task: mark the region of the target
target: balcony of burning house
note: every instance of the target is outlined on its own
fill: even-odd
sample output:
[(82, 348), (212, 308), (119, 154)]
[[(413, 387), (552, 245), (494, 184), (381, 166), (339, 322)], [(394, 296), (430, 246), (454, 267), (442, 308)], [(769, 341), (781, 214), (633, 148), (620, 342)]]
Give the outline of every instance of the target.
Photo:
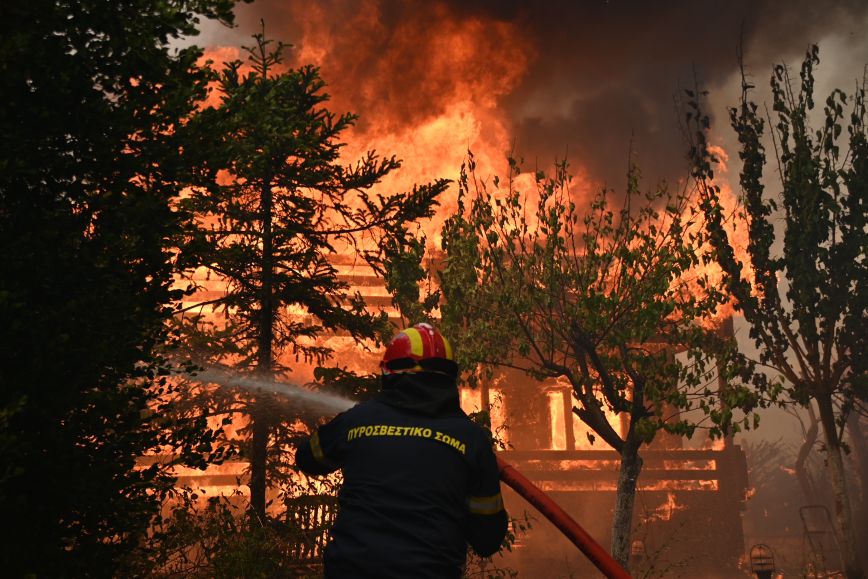
[[(681, 438), (661, 433), (641, 453), (644, 463), (638, 484), (634, 522), (631, 568), (638, 575), (653, 568), (665, 576), (678, 571), (701, 577), (735, 577), (745, 549), (741, 518), (748, 489), (746, 454), (730, 439), (685, 447)], [(540, 384), (516, 372), (504, 372), (498, 379), (498, 387), (462, 393), (464, 409), (475, 410), (490, 404), (494, 426), (503, 425), (502, 437), (508, 447), (500, 455), (549, 495), (603, 545), (609, 545), (620, 457), (598, 439), (592, 444), (592, 432), (571, 412), (575, 402), (569, 387), (553, 382)], [(518, 547), (510, 557), (513, 567), (529, 572), (545, 568), (554, 576), (600, 577), (547, 520), (537, 516), (532, 519), (530, 531), (519, 537)], [(506, 488), (506, 503), (512, 517), (534, 513), (521, 498)], [(614, 414), (609, 419), (623, 436), (627, 423)]]
[[(665, 574), (677, 570), (695, 577), (731, 577), (738, 574), (738, 563), (746, 557), (741, 517), (748, 487), (745, 453), (733, 440), (694, 442), (688, 448), (680, 438), (660, 432), (642, 454), (644, 465), (639, 479), (635, 512), (631, 568)], [(507, 448), (500, 455), (545, 491), (602, 544), (608, 546), (619, 465), (618, 453), (606, 448), (572, 412), (574, 402), (570, 386), (554, 381), (540, 383), (517, 371), (505, 371), (475, 390), (461, 389), (461, 405), (467, 412), (488, 411), (494, 429)], [(595, 577), (601, 575), (556, 529), (506, 486), (505, 501), (512, 518), (523, 519), (525, 512), (530, 518), (530, 530), (519, 533), (512, 552), (506, 554), (501, 565), (518, 570), (521, 575), (554, 577), (567, 576)], [(321, 552), (326, 531), (334, 517), (334, 502), (327, 497), (299, 496), (287, 515), (302, 534), (291, 556), (303, 566), (315, 565)], [(396, 325), (401, 322), (381, 279), (351, 256), (335, 256), (332, 262), (352, 293), (358, 291), (372, 310), (385, 310)], [(203, 471), (186, 470), (179, 472), (181, 483), (205, 490), (210, 495), (246, 489), (245, 462), (232, 462)], [(367, 371), (377, 367), (377, 352), (364, 352), (338, 333), (325, 339), (338, 344), (335, 363)], [(214, 298), (221, 289), (217, 279), (197, 279), (204, 291), (187, 297), (187, 306)], [(616, 430), (627, 428), (623, 418), (613, 413), (609, 418)]]

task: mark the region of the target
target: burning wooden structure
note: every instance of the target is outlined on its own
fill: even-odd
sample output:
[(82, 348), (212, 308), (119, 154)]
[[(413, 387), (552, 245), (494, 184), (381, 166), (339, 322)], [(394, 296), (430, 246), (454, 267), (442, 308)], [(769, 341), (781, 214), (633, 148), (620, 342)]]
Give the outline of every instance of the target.
[[(687, 568), (692, 575), (731, 577), (745, 553), (741, 516), (748, 487), (745, 454), (731, 439), (699, 448), (684, 448), (682, 439), (661, 432), (642, 454), (645, 463), (639, 481), (631, 566), (633, 570)], [(592, 433), (571, 411), (574, 404), (570, 387), (555, 381), (540, 383), (518, 372), (506, 372), (476, 390), (463, 389), (460, 398), (466, 412), (488, 410), (494, 430), (509, 448), (501, 456), (550, 495), (602, 544), (608, 546), (620, 457), (601, 442), (594, 445)], [(512, 492), (506, 492), (507, 507), (514, 518), (526, 513), (532, 517), (530, 531), (518, 534), (516, 547), (502, 563), (532, 576), (543, 567), (556, 576), (574, 573), (590, 577), (594, 570), (581, 554), (544, 519), (533, 516), (532, 509)], [(286, 554), (304, 566), (315, 564), (321, 552), (324, 534), (334, 516), (334, 501), (326, 497), (299, 497), (299, 505), (289, 511), (303, 538), (292, 553)], [(333, 263), (353, 291), (358, 291), (372, 309), (384, 309), (397, 324), (400, 319), (380, 278), (349, 256), (335, 256)], [(204, 489), (210, 495), (233, 491), (246, 482), (244, 462), (232, 462), (203, 471), (180, 471), (181, 483)], [(330, 338), (340, 365), (368, 371), (376, 367), (377, 353), (365, 352), (340, 335)], [(203, 291), (188, 297), (188, 307), (220, 291), (218, 280), (201, 280)], [(610, 420), (615, 429), (625, 427), (620, 416), (612, 414)], [(299, 368), (299, 378), (306, 379), (309, 368)]]
[[(672, 440), (661, 440), (642, 452), (644, 464), (639, 480), (631, 565), (632, 570), (685, 568), (696, 577), (732, 576), (745, 552), (741, 516), (748, 488), (746, 458), (741, 448), (729, 441), (715, 448), (690, 449), (675, 447)], [(589, 449), (587, 442), (579, 445), (570, 420), (564, 421), (549, 413), (539, 415), (537, 432), (529, 435), (513, 427), (508, 430), (522, 437), (550, 441), (535, 448), (524, 446), (502, 452), (502, 456), (567, 510), (601, 543), (608, 545), (620, 458), (613, 450)], [(545, 520), (535, 516), (528, 534), (519, 537), (519, 546), (508, 558), (510, 566), (520, 570), (551, 569), (557, 577), (577, 573), (589, 577), (593, 570)], [(525, 511), (534, 515), (521, 499), (509, 492), (506, 502), (512, 516), (519, 516)], [(505, 422), (510, 425), (509, 397), (509, 393), (503, 395)], [(544, 427), (565, 425), (565, 434)], [(570, 448), (557, 448), (562, 440), (573, 441)], [(547, 410), (556, 410), (552, 404)]]

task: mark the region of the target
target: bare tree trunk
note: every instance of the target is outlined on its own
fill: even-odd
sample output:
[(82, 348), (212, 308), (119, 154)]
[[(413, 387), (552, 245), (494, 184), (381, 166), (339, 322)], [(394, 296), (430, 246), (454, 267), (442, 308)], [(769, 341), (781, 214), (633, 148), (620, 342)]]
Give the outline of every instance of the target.
[[(251, 440), (251, 454), (250, 471), (251, 513), (259, 522), (264, 522), (266, 513), (266, 497), (267, 479), (266, 475), (267, 461), (267, 455), (271, 417), (267, 402), (261, 398), (257, 398), (253, 403), (250, 414), (252, 435)], [(271, 379), (273, 375), (271, 335), (272, 329), (270, 323), (266, 330), (260, 333), (258, 372), (263, 378)]]
[(266, 520), (266, 465), (269, 427), (267, 413), (262, 402), (257, 400), (254, 404), (251, 414), (252, 428), (250, 472), (250, 508), (252, 517), (261, 524)]
[(810, 424), (805, 432), (803, 442), (798, 452), (794, 466), (795, 473), (805, 499), (808, 504), (818, 503), (818, 499), (815, 487), (806, 467), (806, 462), (817, 440), (819, 428), (819, 424), (813, 408), (810, 404), (808, 408), (810, 420)]
[(835, 517), (845, 569), (844, 570), (848, 579), (864, 579), (864, 573), (861, 568), (856, 551), (856, 545), (852, 514), (845, 478), (841, 444), (839, 440), (832, 399), (830, 393), (815, 396), (826, 441), (827, 453), (827, 466), (831, 485), (835, 500)]
[[(273, 354), (274, 316), (273, 293), (273, 248), (272, 225), (272, 193), (268, 179), (260, 191), (262, 223), (262, 259), (260, 307), (257, 331), (257, 371), (264, 378), (272, 378), (274, 366)], [(252, 428), (250, 475), (251, 515), (262, 524), (266, 521), (266, 493), (267, 483), (266, 476), (268, 443), (270, 427), (270, 417), (267, 404), (259, 397), (254, 403), (251, 413)]]
[(620, 470), (618, 480), (612, 530), (612, 557), (624, 567), (628, 569), (631, 547), (632, 523), (637, 483), (643, 462), (638, 453), (639, 444), (628, 437), (621, 454)]

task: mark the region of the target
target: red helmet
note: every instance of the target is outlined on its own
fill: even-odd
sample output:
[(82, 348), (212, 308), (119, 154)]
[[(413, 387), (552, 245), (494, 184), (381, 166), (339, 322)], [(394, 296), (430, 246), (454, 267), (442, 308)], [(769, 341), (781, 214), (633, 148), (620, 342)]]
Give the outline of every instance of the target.
[(447, 340), (436, 328), (426, 323), (419, 323), (398, 333), (392, 340), (387, 347), (380, 365), (383, 375), (402, 373), (433, 372), (445, 374), (457, 378), (458, 368), (453, 358), (452, 348)]

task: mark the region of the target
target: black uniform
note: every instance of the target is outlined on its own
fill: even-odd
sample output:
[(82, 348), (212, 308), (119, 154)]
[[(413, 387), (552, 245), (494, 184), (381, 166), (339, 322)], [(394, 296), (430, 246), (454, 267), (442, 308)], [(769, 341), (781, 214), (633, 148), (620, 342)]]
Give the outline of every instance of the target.
[(297, 464), (307, 474), (325, 474), (341, 468), (345, 479), (339, 495), (339, 511), (324, 557), (326, 577), (353, 578), (456, 578), (461, 576), (468, 542), (482, 557), (497, 552), (508, 528), (500, 492), (499, 476), (489, 435), (460, 410), (455, 381), (438, 373), (386, 375), (382, 391), (378, 397), (344, 412), (325, 425), (297, 450)]

